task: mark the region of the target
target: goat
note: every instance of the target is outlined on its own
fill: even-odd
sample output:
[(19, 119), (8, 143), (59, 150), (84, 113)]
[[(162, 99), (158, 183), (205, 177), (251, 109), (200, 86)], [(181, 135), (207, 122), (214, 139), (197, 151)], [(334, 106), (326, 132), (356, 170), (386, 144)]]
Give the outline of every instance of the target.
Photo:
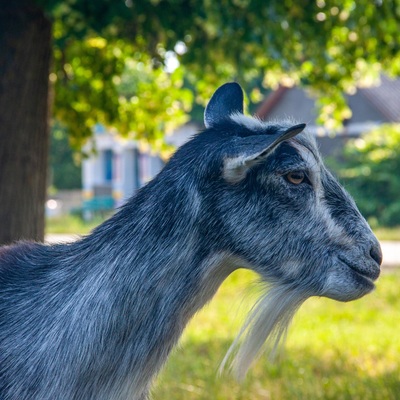
[[(0, 249), (0, 399), (5, 400), (49, 399), (98, 400), (147, 399), (152, 380), (163, 365), (190, 318), (213, 296), (224, 279), (239, 267), (254, 269), (271, 287), (262, 297), (239, 336), (245, 335), (245, 339), (236, 356), (233, 366), (238, 376), (243, 376), (265, 340), (271, 336), (277, 342), (286, 329), (296, 309), (310, 296), (324, 296), (340, 301), (354, 300), (370, 292), (379, 275), (382, 258), (379, 243), (353, 201), (324, 166), (312, 135), (304, 132), (305, 124), (267, 123), (243, 114), (243, 91), (237, 83), (227, 83), (215, 92), (205, 111), (205, 129), (180, 148), (159, 174), (122, 207), (117, 213), (87, 236), (69, 244), (47, 245), (30, 242), (21, 242)], [(237, 340), (227, 355), (236, 351)]]

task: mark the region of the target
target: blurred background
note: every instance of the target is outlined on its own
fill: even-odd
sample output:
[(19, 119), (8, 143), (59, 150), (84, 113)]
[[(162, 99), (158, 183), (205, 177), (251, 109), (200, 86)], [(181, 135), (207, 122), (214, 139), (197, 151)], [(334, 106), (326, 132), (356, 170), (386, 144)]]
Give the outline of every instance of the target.
[(237, 294), (237, 289), (250, 280), (249, 275), (233, 276), (224, 286), (209, 314), (201, 314), (188, 330), (184, 340), (188, 354), (181, 354), (170, 362), (155, 393), (155, 398), (254, 399), (400, 399), (399, 345), (397, 325), (399, 305), (397, 285), (400, 254), (400, 131), (400, 0), (262, 0), (15, 0), (0, 4), (0, 243), (5, 244), (20, 239), (43, 240), (51, 234), (85, 234), (112, 213), (161, 169), (175, 148), (203, 129), (203, 111), (208, 99), (219, 85), (228, 81), (238, 81), (246, 91), (246, 111), (266, 121), (290, 117), (305, 123), (316, 137), (326, 161), (351, 194), (380, 239), (391, 245), (385, 274), (375, 296), (344, 307), (325, 300), (306, 304), (302, 325), (298, 325), (288, 345), (290, 355), (277, 367), (262, 359), (243, 387), (226, 378), (215, 379), (215, 371), (237, 323), (223, 320), (232, 314), (226, 307)]

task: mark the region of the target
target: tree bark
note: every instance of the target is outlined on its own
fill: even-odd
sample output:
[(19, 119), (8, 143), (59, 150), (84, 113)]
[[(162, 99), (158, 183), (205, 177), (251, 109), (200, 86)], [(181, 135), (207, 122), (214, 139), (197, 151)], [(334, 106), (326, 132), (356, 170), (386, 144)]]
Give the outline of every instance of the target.
[(49, 132), (48, 114), (49, 106), (49, 74), (51, 59), (52, 41), (51, 22), (46, 17), (41, 9), (28, 0), (1, 1), (0, 14), (0, 244), (8, 243), (21, 239), (31, 239), (39, 241), (44, 240), (45, 210)]

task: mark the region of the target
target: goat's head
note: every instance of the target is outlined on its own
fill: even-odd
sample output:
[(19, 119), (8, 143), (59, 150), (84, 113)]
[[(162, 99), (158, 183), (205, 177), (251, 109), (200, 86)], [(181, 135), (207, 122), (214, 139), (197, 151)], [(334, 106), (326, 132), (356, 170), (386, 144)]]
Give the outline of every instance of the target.
[[(243, 374), (255, 353), (271, 331), (277, 330), (278, 336), (284, 331), (294, 312), (305, 299), (311, 296), (323, 296), (342, 301), (354, 300), (370, 292), (379, 275), (382, 256), (379, 243), (349, 195), (325, 167), (318, 152), (315, 140), (312, 135), (304, 132), (305, 124), (281, 123), (267, 123), (243, 115), (243, 94), (239, 85), (232, 83), (219, 87), (205, 110), (205, 123), (207, 130), (193, 141), (201, 149), (197, 165), (205, 165), (200, 159), (206, 159), (208, 166), (196, 171), (201, 177), (206, 209), (213, 211), (206, 218), (218, 229), (218, 235), (223, 238), (223, 248), (241, 259), (273, 287), (260, 302), (250, 321), (254, 326), (246, 347), (242, 350), (237, 363), (238, 375)], [(187, 154), (194, 154), (188, 144)]]

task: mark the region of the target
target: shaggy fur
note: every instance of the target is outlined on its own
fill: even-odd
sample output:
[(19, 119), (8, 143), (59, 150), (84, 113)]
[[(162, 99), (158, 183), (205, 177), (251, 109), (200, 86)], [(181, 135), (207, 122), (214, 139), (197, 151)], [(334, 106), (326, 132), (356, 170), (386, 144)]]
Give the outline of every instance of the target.
[[(235, 372), (242, 377), (263, 343), (270, 335), (275, 341), (284, 333), (293, 314), (308, 296), (325, 296), (342, 301), (354, 300), (371, 291), (378, 276), (381, 259), (379, 244), (350, 197), (325, 168), (319, 156), (314, 139), (302, 131), (305, 125), (288, 123), (265, 123), (242, 115), (243, 94), (238, 84), (226, 84), (214, 94), (205, 112), (206, 130), (180, 148), (156, 178), (143, 188), (112, 217), (87, 236), (71, 244), (50, 245), (22, 242), (0, 249), (0, 399), (5, 400), (92, 400), (146, 399), (152, 380), (164, 363), (188, 321), (215, 293), (221, 283), (231, 272), (240, 267), (253, 269), (271, 287), (258, 303), (244, 328), (244, 342), (234, 363)], [(296, 185), (290, 181), (290, 173), (304, 173), (304, 180)]]

